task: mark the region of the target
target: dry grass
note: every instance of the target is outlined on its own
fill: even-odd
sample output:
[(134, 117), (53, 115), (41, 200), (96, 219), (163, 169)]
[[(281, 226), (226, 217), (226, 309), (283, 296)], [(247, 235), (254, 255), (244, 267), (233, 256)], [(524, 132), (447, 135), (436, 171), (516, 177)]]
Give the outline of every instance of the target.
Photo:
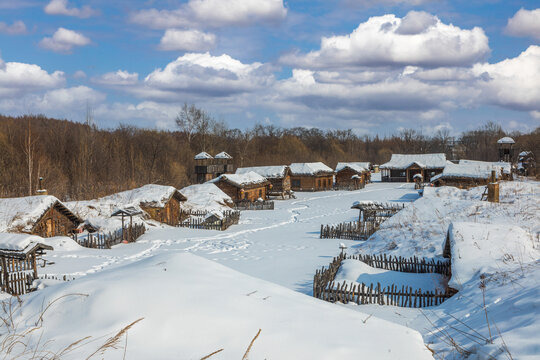
[[(73, 342), (67, 346), (57, 351), (50, 350), (53, 340), (42, 342), (44, 318), (45, 313), (55, 304), (60, 300), (69, 296), (87, 297), (88, 294), (73, 293), (61, 296), (53, 300), (47, 306), (43, 307), (36, 320), (33, 326), (24, 330), (20, 330), (21, 325), (27, 324), (29, 319), (16, 320), (17, 316), (22, 314), (22, 300), (18, 297), (12, 297), (1, 302), (1, 307), (4, 312), (0, 316), (0, 330), (3, 330), (3, 334), (0, 334), (1, 339), (0, 344), (0, 359), (20, 359), (22, 358), (30, 360), (60, 360), (73, 351), (89, 346), (98, 339), (94, 339), (90, 336), (84, 337)], [(127, 346), (127, 331), (144, 318), (140, 318), (126, 326), (109, 339), (89, 356), (86, 359), (90, 359), (97, 355), (103, 356), (106, 351), (120, 348), (120, 341), (125, 335), (126, 341), (124, 348), (124, 359)]]

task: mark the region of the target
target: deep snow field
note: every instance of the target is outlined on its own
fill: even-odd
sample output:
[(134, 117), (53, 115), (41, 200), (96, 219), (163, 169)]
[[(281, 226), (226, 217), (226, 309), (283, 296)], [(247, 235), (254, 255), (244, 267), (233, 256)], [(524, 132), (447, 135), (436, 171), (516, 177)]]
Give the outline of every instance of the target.
[[(38, 273), (76, 278), (69, 282), (42, 280), (39, 291), (23, 296), (20, 304), (13, 300), (12, 323), (17, 325), (16, 333), (39, 327), (22, 338), (32, 348), (57, 353), (77, 340), (91, 336), (62, 354), (61, 359), (85, 359), (122, 328), (141, 318), (115, 346), (94, 358), (125, 359), (199, 359), (222, 348), (210, 359), (241, 359), (257, 330), (262, 329), (250, 351), (250, 359), (335, 359), (339, 358), (400, 359), (492, 359), (534, 359), (540, 354), (540, 264), (539, 260), (540, 208), (540, 183), (513, 182), (501, 184), (501, 204), (495, 204), (479, 201), (483, 188), (464, 191), (451, 188), (426, 189), (425, 196), (419, 199), (413, 184), (373, 183), (358, 191), (335, 191), (297, 194), (297, 199), (275, 201), (275, 211), (242, 211), (240, 223), (224, 231), (196, 230), (154, 225), (135, 243), (119, 245), (110, 250), (83, 249), (68, 238), (44, 239), (56, 247), (44, 257), (50, 263)], [(452, 255), (461, 259), (460, 270), (452, 275), (459, 293), (438, 307), (415, 309), (388, 306), (331, 304), (311, 297), (315, 269), (325, 266), (338, 254), (342, 243), (348, 247), (347, 252), (441, 258), (449, 224), (456, 223), (450, 240), (471, 256)], [(406, 208), (383, 224), (378, 232), (365, 242), (319, 239), (320, 225), (357, 220), (359, 211), (350, 209), (353, 201), (408, 202)], [(431, 274), (394, 274), (351, 264), (340, 276), (351, 281), (412, 281), (421, 288), (442, 286), (439, 279)], [(465, 222), (480, 224), (480, 229), (470, 232)], [(481, 273), (486, 274), (484, 293), (479, 287)], [(517, 232), (514, 245), (507, 248), (507, 239)], [(52, 302), (40, 321), (40, 314)], [(11, 354), (25, 350), (18, 346)]]

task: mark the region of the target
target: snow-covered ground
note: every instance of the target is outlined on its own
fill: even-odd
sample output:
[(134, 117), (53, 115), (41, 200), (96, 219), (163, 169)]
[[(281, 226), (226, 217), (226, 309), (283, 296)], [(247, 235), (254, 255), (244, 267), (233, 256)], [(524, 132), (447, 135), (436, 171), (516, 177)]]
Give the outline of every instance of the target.
[[(424, 197), (419, 199), (413, 184), (373, 183), (358, 191), (334, 191), (296, 194), (298, 199), (276, 201), (275, 211), (242, 211), (240, 223), (222, 232), (160, 226), (152, 227), (135, 243), (118, 245), (108, 251), (69, 246), (70, 238), (49, 239), (56, 247), (45, 256), (52, 264), (38, 270), (40, 274), (67, 275), (78, 280), (47, 287), (23, 298), (23, 312), (17, 319), (26, 321), (45, 304), (64, 294), (80, 292), (91, 295), (85, 299), (70, 298), (51, 310), (43, 324), (47, 334), (42, 340), (52, 339), (64, 346), (82, 336), (107, 336), (140, 317), (146, 318), (129, 330), (128, 358), (148, 358), (151, 346), (142, 339), (156, 339), (157, 358), (199, 358), (222, 347), (226, 349), (211, 358), (238, 359), (258, 329), (263, 331), (253, 347), (252, 358), (304, 358), (321, 359), (350, 358), (359, 353), (368, 358), (419, 359), (432, 356), (424, 344), (434, 351), (434, 358), (533, 358), (539, 353), (540, 305), (538, 246), (540, 230), (540, 183), (502, 182), (501, 187), (501, 204), (479, 201), (484, 187), (468, 191), (451, 188), (426, 189)], [(330, 304), (310, 297), (315, 270), (328, 264), (339, 252), (340, 242), (348, 247), (347, 252), (441, 258), (449, 224), (454, 223), (458, 229), (466, 221), (491, 227), (495, 224), (519, 228), (515, 244), (506, 251), (483, 252), (481, 248), (490, 246), (490, 238), (475, 239), (493, 231), (466, 233), (463, 239), (470, 246), (478, 245), (476, 253), (463, 258), (459, 293), (440, 306), (421, 310), (388, 306)], [(359, 211), (350, 209), (354, 201), (403, 202), (408, 206), (383, 224), (380, 230), (365, 242), (319, 239), (320, 225), (357, 220)], [(339, 276), (352, 281), (417, 283), (422, 289), (440, 287), (442, 280), (431, 274), (404, 274), (366, 267), (346, 261)], [(499, 235), (493, 246), (503, 247), (505, 237), (500, 227), (494, 231)], [(466, 265), (486, 254), (492, 257), (475, 267)], [(481, 273), (485, 273), (483, 290), (479, 288)], [(483, 303), (484, 294), (488, 316), (487, 323)], [(529, 241), (524, 248), (519, 241)], [(44, 285), (55, 284), (49, 280)]]

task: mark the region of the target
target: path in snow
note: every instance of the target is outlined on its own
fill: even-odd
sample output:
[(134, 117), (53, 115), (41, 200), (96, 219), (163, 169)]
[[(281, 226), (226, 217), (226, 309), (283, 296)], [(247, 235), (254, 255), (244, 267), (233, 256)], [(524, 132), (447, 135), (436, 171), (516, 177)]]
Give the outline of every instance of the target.
[(240, 224), (223, 231), (198, 230), (166, 227), (149, 230), (137, 243), (119, 245), (110, 250), (83, 249), (69, 252), (54, 251), (45, 256), (48, 260), (56, 263), (40, 271), (52, 274), (66, 274), (80, 276), (123, 264), (168, 251), (192, 252), (247, 274), (280, 284), (310, 295), (312, 288), (312, 279), (315, 269), (328, 264), (333, 256), (338, 255), (340, 242), (350, 247), (359, 242), (341, 240), (319, 239), (320, 224), (357, 220), (358, 211), (349, 208), (354, 201), (365, 200), (396, 202), (409, 202), (417, 197), (413, 184), (372, 183), (364, 189), (352, 192), (344, 191), (333, 191), (313, 193), (298, 193), (296, 200), (277, 200), (275, 211), (242, 211)]

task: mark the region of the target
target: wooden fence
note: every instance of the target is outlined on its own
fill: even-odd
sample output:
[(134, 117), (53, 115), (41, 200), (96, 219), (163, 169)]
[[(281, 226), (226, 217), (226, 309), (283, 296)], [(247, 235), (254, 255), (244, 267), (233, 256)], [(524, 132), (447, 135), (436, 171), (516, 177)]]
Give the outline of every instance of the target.
[(206, 217), (209, 213), (206, 211), (195, 211), (186, 213), (191, 216), (181, 222), (176, 226), (180, 227), (184, 227), (193, 229), (216, 230), (222, 231), (227, 229), (232, 225), (238, 224), (240, 217), (240, 212), (235, 210), (231, 210), (223, 212), (223, 219), (212, 221), (207, 220)]
[(367, 240), (378, 228), (378, 223), (374, 222), (370, 222), (364, 221), (362, 222), (357, 221), (353, 222), (349, 222), (333, 225), (321, 225), (320, 238), (335, 239), (360, 240)]
[(358, 284), (336, 283), (334, 280), (344, 258), (362, 261), (373, 267), (397, 271), (421, 273), (432, 272), (449, 275), (451, 263), (431, 260), (419, 259), (415, 257), (409, 258), (393, 257), (384, 255), (380, 256), (362, 255), (346, 255), (342, 253), (331, 262), (328, 267), (316, 271), (313, 284), (313, 296), (326, 301), (347, 303), (392, 305), (404, 307), (414, 307), (437, 306), (456, 293), (449, 288), (445, 292), (433, 291), (424, 291), (403, 286), (399, 289), (395, 284), (382, 288), (380, 283), (367, 285), (362, 283)]
[(257, 201), (253, 202), (249, 201), (244, 201), (238, 202), (236, 203), (234, 208), (239, 211), (242, 210), (274, 210), (274, 201), (269, 200), (265, 200), (263, 201)]
[(103, 234), (97, 233), (88, 233), (87, 235), (81, 236), (76, 233), (72, 235), (73, 240), (83, 247), (98, 249), (109, 249), (113, 246), (123, 242), (134, 242), (145, 233), (146, 229), (144, 224), (136, 224), (119, 230), (112, 233)]
[(25, 259), (10, 258), (3, 256), (1, 257), (0, 280), (0, 289), (3, 291), (12, 295), (22, 295), (29, 292), (33, 281), (37, 273), (35, 266), (35, 258), (36, 254), (34, 254)]
[(414, 256), (410, 258), (399, 257), (385, 254), (381, 255), (367, 255), (357, 254), (355, 255), (345, 255), (346, 259), (358, 260), (363, 262), (372, 267), (395, 271), (413, 273), (435, 273), (447, 276), (451, 276), (451, 266), (449, 261), (438, 261), (418, 258)]
[(364, 304), (370, 304), (391, 305), (403, 307), (418, 307), (435, 306), (439, 305), (447, 299), (455, 294), (451, 292), (425, 291), (418, 289), (414, 290), (413, 288), (404, 286), (400, 289), (395, 285), (382, 288), (379, 282), (376, 286), (373, 283), (368, 286), (364, 284), (347, 284), (345, 281), (341, 284), (332, 282), (318, 292), (315, 296), (325, 301), (347, 303), (352, 302), (359, 305)]

